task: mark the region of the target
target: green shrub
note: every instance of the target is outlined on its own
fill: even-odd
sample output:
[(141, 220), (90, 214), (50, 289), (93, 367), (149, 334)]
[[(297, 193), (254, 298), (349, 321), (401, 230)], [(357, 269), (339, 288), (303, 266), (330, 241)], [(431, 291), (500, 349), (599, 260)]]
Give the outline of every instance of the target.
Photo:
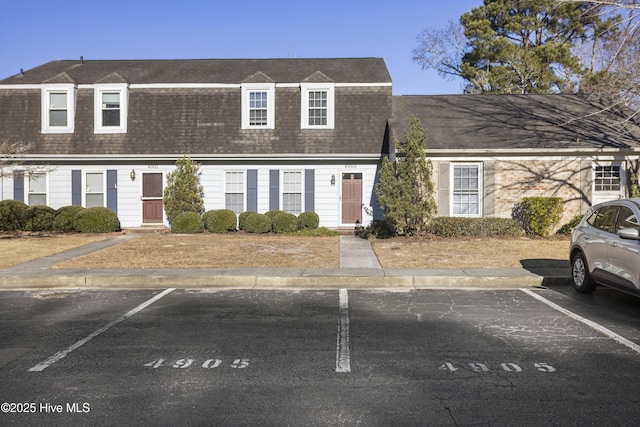
[(120, 222), (115, 212), (108, 208), (104, 207), (93, 207), (82, 210), (76, 214), (74, 221), (74, 227), (76, 231), (83, 233), (106, 233), (118, 231), (120, 230)]
[(441, 237), (513, 237), (520, 236), (524, 234), (521, 224), (513, 219), (507, 218), (497, 218), (493, 217), (485, 218), (440, 217), (437, 217), (432, 219), (427, 228), (427, 232)]
[(298, 229), (302, 230), (309, 229), (314, 229), (318, 228), (319, 224), (319, 216), (314, 212), (304, 212), (299, 215), (297, 220), (298, 222)]
[(284, 211), (280, 210), (270, 210), (266, 212), (263, 214), (267, 216), (273, 221), (274, 217), (282, 213), (286, 213)]
[(53, 228), (53, 223), (56, 211), (52, 208), (44, 205), (37, 205), (33, 206), (29, 206), (26, 212), (25, 230), (36, 232), (51, 231)]
[(236, 231), (237, 219), (235, 212), (227, 209), (207, 211), (202, 217), (204, 228), (210, 232), (217, 233), (222, 233), (230, 231)]
[(19, 231), (25, 229), (26, 214), (28, 207), (25, 203), (15, 200), (5, 200), (0, 202), (0, 231)]
[(520, 206), (523, 228), (529, 234), (544, 236), (550, 234), (553, 228), (558, 224), (562, 217), (563, 207), (563, 199), (556, 197), (525, 197)]
[(583, 215), (580, 215), (573, 217), (568, 223), (563, 225), (558, 231), (557, 234), (566, 235), (570, 235), (575, 227), (579, 224), (583, 217)]
[(294, 214), (282, 212), (274, 216), (272, 221), (273, 227), (273, 231), (276, 233), (289, 233), (297, 231), (298, 227), (298, 218)]
[(171, 232), (181, 234), (191, 234), (202, 233), (204, 229), (202, 218), (198, 213), (194, 212), (183, 212), (175, 217), (171, 223)]
[(238, 215), (238, 229), (240, 230), (244, 230), (245, 228), (245, 224), (247, 217), (248, 217), (256, 213), (257, 212), (250, 211), (246, 211), (241, 213)]
[(299, 236), (310, 237), (319, 237), (338, 236), (341, 234), (337, 231), (328, 229), (325, 227), (319, 227), (314, 229), (307, 229), (299, 230), (298, 233)]
[(243, 230), (249, 233), (269, 233), (272, 229), (272, 220), (266, 215), (252, 212), (243, 217)]
[(53, 229), (57, 231), (64, 232), (70, 232), (75, 231), (74, 224), (74, 220), (76, 215), (84, 209), (82, 206), (75, 206), (71, 205), (69, 206), (64, 206), (60, 208), (56, 211), (55, 216), (53, 220)]

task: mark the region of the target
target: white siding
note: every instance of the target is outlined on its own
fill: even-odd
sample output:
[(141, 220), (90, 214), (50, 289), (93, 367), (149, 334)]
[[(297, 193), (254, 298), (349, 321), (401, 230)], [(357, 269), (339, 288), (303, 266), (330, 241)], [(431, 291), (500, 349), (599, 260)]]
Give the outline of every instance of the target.
[[(314, 179), (315, 211), (320, 216), (320, 225), (331, 228), (341, 227), (341, 178), (343, 172), (355, 172), (363, 174), (363, 204), (367, 207), (363, 211), (363, 222), (366, 226), (373, 220), (370, 206), (376, 171), (376, 165), (355, 165), (333, 164), (327, 163), (315, 165), (305, 164), (202, 164), (200, 170), (204, 195), (205, 211), (225, 208), (224, 179), (226, 171), (245, 171), (245, 199), (246, 197), (246, 170), (253, 169), (258, 170), (258, 212), (264, 213), (269, 210), (269, 170), (300, 170), (311, 169), (315, 171)], [(72, 170), (86, 170), (117, 170), (117, 178), (118, 216), (123, 228), (141, 227), (142, 221), (142, 176), (144, 172), (163, 173), (165, 186), (168, 173), (176, 168), (174, 164), (156, 165), (77, 164), (53, 166), (48, 169), (48, 195), (49, 205), (55, 209), (72, 204)], [(0, 200), (13, 199), (13, 177), (9, 174), (0, 180)], [(129, 175), (133, 169), (137, 175), (133, 182)], [(282, 209), (282, 193), (280, 195), (280, 209)], [(332, 176), (335, 176), (335, 184), (331, 185)], [(305, 199), (303, 184), (303, 211)], [(282, 192), (282, 176), (279, 183)]]

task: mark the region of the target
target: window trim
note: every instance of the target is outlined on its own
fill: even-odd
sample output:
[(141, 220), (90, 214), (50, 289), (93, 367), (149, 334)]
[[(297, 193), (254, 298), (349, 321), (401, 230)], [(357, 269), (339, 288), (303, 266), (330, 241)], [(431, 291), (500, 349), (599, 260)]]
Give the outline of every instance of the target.
[[(74, 133), (75, 121), (76, 87), (74, 84), (52, 84), (43, 86), (41, 90), (41, 132), (44, 134)], [(50, 94), (61, 93), (66, 94), (67, 106), (67, 126), (52, 126), (50, 123)]]
[[(251, 84), (243, 84), (241, 87), (242, 95), (242, 114), (241, 123), (242, 129), (275, 129), (275, 83), (253, 83)], [(267, 92), (267, 125), (250, 125), (250, 94), (253, 92)]]
[[(94, 86), (94, 134), (104, 134), (127, 133), (128, 102), (128, 86), (125, 84), (99, 84)], [(102, 95), (106, 93), (118, 93), (120, 98), (120, 126), (103, 126), (102, 119)]]
[[(449, 210), (451, 216), (456, 217), (479, 218), (483, 217), (483, 162), (451, 162), (450, 167), (450, 187)], [(454, 211), (455, 179), (455, 170), (456, 166), (473, 166), (477, 167), (478, 173), (478, 186), (477, 190), (478, 198), (478, 214), (455, 214)]]
[(83, 170), (82, 179), (82, 207), (87, 208), (87, 194), (99, 194), (94, 192), (90, 193), (87, 193), (87, 174), (95, 174), (99, 173), (102, 174), (102, 203), (101, 207), (107, 207), (107, 170)]
[[(335, 83), (301, 83), (301, 129), (334, 129), (335, 125)], [(309, 125), (309, 92), (326, 91), (327, 93), (327, 125)]]
[(49, 173), (43, 171), (39, 171), (25, 171), (24, 176), (24, 200), (28, 206), (35, 206), (30, 204), (30, 194), (41, 194), (43, 193), (32, 193), (30, 186), (30, 179), (31, 175), (45, 175), (45, 188), (44, 193), (45, 197), (45, 201), (44, 205), (49, 205)]
[[(234, 211), (238, 216), (238, 214), (246, 211), (247, 207), (247, 197), (246, 184), (247, 186), (246, 177), (246, 170), (235, 170), (232, 169), (228, 170), (224, 170), (224, 178), (223, 193), (225, 210), (226, 209), (234, 210), (227, 207), (226, 198), (227, 194), (242, 194), (242, 207), (239, 213)], [(242, 193), (231, 193), (227, 191), (228, 173), (240, 173), (242, 176)]]

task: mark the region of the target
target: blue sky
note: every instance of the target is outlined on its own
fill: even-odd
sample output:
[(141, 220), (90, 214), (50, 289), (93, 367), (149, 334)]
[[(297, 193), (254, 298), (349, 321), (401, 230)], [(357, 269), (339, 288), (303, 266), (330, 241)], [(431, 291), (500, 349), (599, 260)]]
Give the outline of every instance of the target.
[(411, 59), (417, 35), (428, 27), (437, 28), (482, 4), (482, 0), (371, 0), (367, 1), (329, 0), (316, 1), (192, 0), (167, 1), (161, 0), (21, 0), (4, 2), (0, 15), (0, 79), (56, 59), (114, 59), (257, 58), (383, 57), (392, 76), (395, 95), (461, 93), (460, 81), (447, 81), (431, 71), (424, 71)]

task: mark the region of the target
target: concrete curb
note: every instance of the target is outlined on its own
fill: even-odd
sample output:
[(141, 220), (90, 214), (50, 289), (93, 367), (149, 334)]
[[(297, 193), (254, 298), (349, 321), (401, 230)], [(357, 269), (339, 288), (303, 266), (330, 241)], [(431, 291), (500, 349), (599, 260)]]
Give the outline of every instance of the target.
[(320, 276), (314, 277), (302, 276), (288, 277), (266, 276), (244, 276), (238, 275), (208, 276), (154, 275), (145, 276), (137, 275), (106, 276), (98, 275), (79, 276), (4, 277), (0, 277), (0, 289), (51, 288), (164, 288), (168, 287), (187, 288), (237, 288), (241, 289), (296, 288), (327, 289), (345, 288), (350, 289), (434, 289), (457, 288), (525, 288), (552, 285), (571, 285), (571, 278), (563, 276), (545, 277), (535, 275), (483, 277), (461, 276), (376, 276), (370, 277), (356, 276)]

